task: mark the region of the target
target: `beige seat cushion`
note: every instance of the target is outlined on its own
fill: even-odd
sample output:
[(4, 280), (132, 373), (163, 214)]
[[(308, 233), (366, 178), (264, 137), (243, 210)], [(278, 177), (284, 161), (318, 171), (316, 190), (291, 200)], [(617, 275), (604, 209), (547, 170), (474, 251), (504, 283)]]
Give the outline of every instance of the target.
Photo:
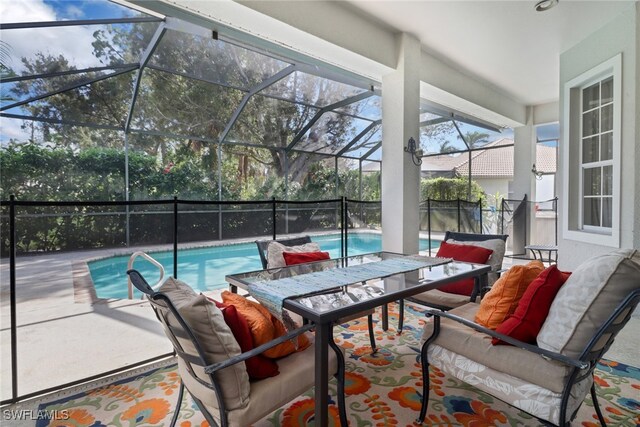
[(549, 313), (537, 337), (538, 345), (542, 348), (561, 353), (574, 358), (578, 358), (590, 340), (618, 305), (634, 290), (640, 288), (640, 251), (633, 249), (622, 249), (587, 260), (574, 271), (558, 292), (550, 308)]
[[(534, 353), (511, 346), (493, 346), (488, 335), (476, 331), (455, 321), (443, 318), (441, 322), (441, 330), (435, 344), (485, 366), (547, 389), (557, 393), (561, 393), (570, 370), (567, 366), (553, 361), (549, 361)], [(479, 304), (469, 303), (448, 312), (472, 321), (479, 308)], [(430, 337), (433, 331), (433, 322), (428, 322), (423, 331), (423, 342)]]
[(415, 295), (410, 297), (409, 300), (414, 300), (424, 304), (434, 306), (432, 305), (450, 307), (452, 308), (461, 306), (470, 302), (470, 297), (466, 295), (452, 294), (435, 289)]
[(319, 252), (320, 248), (318, 244), (313, 242), (297, 246), (286, 246), (278, 242), (274, 241), (268, 244), (266, 257), (267, 259), (267, 269), (286, 267), (286, 264), (283, 256), (283, 252), (305, 253), (306, 252)]
[(491, 239), (483, 241), (457, 241), (453, 239), (450, 239), (446, 242), (456, 244), (476, 246), (492, 250), (493, 251), (486, 263), (491, 265), (491, 272), (488, 273), (488, 280), (490, 286), (498, 279), (498, 271), (501, 270), (506, 247), (506, 242), (501, 239)]
[[(314, 337), (310, 336), (311, 346), (304, 350), (290, 355), (282, 359), (277, 360), (280, 374), (263, 380), (251, 382), (250, 399), (246, 407), (230, 411), (228, 415), (230, 426), (246, 426), (251, 424), (297, 397), (314, 386)], [(188, 390), (204, 403), (208, 410), (215, 418), (219, 418), (215, 394), (209, 389), (200, 384), (191, 377), (186, 369), (183, 361), (179, 360), (179, 371)], [(329, 376), (334, 375), (337, 370), (337, 358), (333, 350), (329, 348)]]
[[(203, 295), (199, 295), (189, 286), (183, 282), (170, 277), (158, 290), (167, 295), (196, 337), (204, 353), (206, 363), (211, 364), (224, 361), (234, 356), (241, 354), (240, 348), (231, 331), (225, 322), (221, 311)], [(217, 377), (223, 391), (225, 404), (229, 408), (240, 408), (246, 406), (249, 400), (249, 379), (244, 363), (240, 363), (219, 373)], [(186, 353), (198, 357), (196, 350), (190, 339), (176, 337)], [(205, 374), (203, 368), (193, 365), (193, 369), (200, 378), (209, 382), (209, 376)], [(169, 313), (168, 319), (170, 326), (179, 326), (177, 319)], [(158, 309), (165, 313), (170, 311), (161, 301), (155, 304)], [(219, 406), (216, 401), (215, 406)]]

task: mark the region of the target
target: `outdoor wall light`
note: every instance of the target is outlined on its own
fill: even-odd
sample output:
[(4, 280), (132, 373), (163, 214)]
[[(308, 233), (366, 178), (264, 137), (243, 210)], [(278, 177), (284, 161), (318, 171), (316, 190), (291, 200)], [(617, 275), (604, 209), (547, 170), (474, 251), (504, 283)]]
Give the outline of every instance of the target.
[(537, 170), (535, 163), (534, 163), (532, 167), (531, 171), (535, 176), (537, 180), (541, 180), (543, 175), (543, 173), (542, 172)]
[(535, 4), (535, 10), (538, 12), (543, 12), (548, 10), (556, 6), (559, 2), (559, 0), (542, 0)]
[(413, 163), (417, 166), (421, 165), (422, 164), (422, 160), (421, 158), (422, 154), (422, 150), (417, 149), (417, 145), (415, 139), (412, 137), (410, 137), (407, 147), (404, 147), (404, 151), (408, 153), (410, 153)]

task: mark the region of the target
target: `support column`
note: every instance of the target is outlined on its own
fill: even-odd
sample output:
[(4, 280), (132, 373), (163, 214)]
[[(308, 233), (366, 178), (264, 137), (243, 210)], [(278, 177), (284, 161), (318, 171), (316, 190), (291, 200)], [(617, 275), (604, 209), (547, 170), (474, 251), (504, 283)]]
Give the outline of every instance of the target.
[(419, 193), (420, 167), (414, 164), (410, 154), (403, 152), (410, 137), (419, 142), (420, 69), (421, 57), (420, 42), (414, 36), (404, 33), (397, 37), (398, 49), (398, 62), (396, 70), (382, 78), (382, 131), (383, 135), (382, 150), (382, 163), (384, 170), (382, 174), (382, 248), (386, 251), (413, 254), (418, 253), (419, 223)]
[[(527, 107), (527, 120), (525, 126), (514, 128), (514, 161), (513, 194), (511, 198), (521, 200), (526, 194), (529, 201), (536, 201), (536, 177), (531, 171), (534, 163), (536, 163), (536, 131), (533, 122), (533, 107)], [(533, 242), (532, 237), (535, 233), (535, 208), (532, 204), (528, 204), (526, 214), (526, 242), (523, 237), (518, 235), (514, 232), (511, 240), (512, 246), (512, 250), (514, 254), (523, 254), (525, 251), (524, 246), (528, 243)], [(514, 218), (514, 227), (518, 226), (517, 221), (525, 219)]]

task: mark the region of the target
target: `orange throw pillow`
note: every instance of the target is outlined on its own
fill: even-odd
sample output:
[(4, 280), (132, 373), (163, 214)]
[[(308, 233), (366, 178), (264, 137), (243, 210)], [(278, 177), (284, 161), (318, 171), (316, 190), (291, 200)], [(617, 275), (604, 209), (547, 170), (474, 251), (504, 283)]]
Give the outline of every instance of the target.
[[(221, 295), (224, 303), (234, 305), (239, 313), (244, 316), (248, 324), (256, 347), (266, 343), (287, 333), (285, 326), (263, 306), (240, 295), (232, 293), (228, 291), (224, 291)], [(286, 341), (262, 353), (266, 357), (274, 359), (280, 358), (301, 350), (307, 348), (310, 344), (309, 340), (305, 333), (298, 337), (298, 347), (297, 349), (292, 341)]]
[(540, 261), (534, 260), (525, 265), (517, 265), (512, 267), (497, 280), (490, 291), (483, 298), (480, 303), (480, 307), (475, 317), (475, 322), (490, 329), (494, 330), (510, 315), (514, 313), (521, 298), (529, 285), (544, 269), (543, 265)]

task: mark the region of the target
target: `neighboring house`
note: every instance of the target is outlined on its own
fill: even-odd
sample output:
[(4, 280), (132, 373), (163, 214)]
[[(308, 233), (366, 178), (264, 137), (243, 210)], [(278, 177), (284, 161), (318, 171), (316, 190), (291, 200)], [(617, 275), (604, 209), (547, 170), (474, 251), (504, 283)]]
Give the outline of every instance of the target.
[[(472, 179), (482, 187), (485, 194), (493, 195), (499, 192), (502, 196), (510, 197), (512, 193), (511, 186), (514, 174), (514, 154), (513, 139), (502, 138), (484, 145), (490, 149), (474, 151), (467, 153), (448, 155), (446, 154), (422, 158), (421, 177), (426, 178), (445, 177), (450, 178), (456, 176), (467, 177), (470, 165)], [(537, 144), (536, 169), (543, 174), (536, 186), (536, 200), (541, 201), (552, 199), (555, 195), (556, 147)], [(503, 146), (505, 148), (492, 148)]]

